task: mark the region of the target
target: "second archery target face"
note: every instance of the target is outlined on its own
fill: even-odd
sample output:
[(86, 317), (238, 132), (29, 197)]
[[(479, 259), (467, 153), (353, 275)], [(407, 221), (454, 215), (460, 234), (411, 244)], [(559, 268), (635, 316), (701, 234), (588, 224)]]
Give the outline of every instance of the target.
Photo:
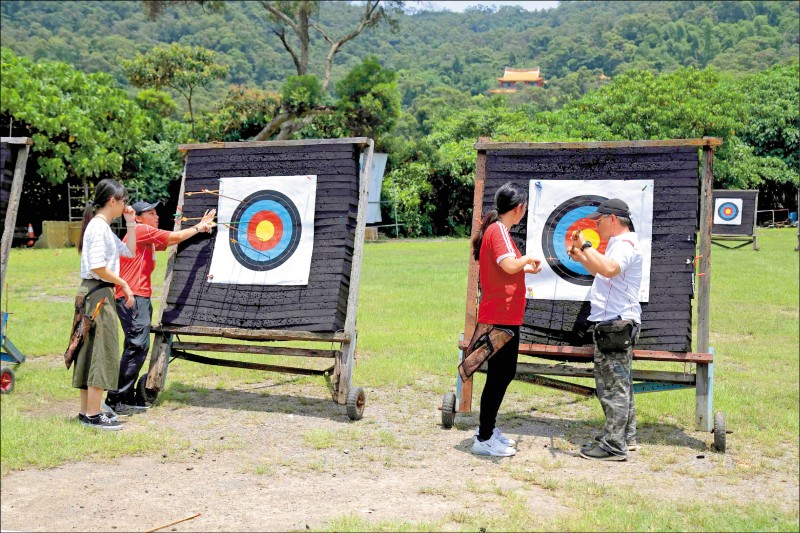
[(266, 285), (307, 285), (313, 249), (314, 217), (316, 194), (316, 175), (295, 176), (229, 177), (220, 179), (217, 232), (208, 281), (212, 283)]
[(715, 206), (713, 224), (734, 225), (741, 225), (742, 221), (742, 210), (743, 200), (740, 198), (717, 198), (715, 201)]
[(527, 226), (526, 253), (543, 260), (541, 273), (534, 275), (526, 275), (526, 294), (529, 299), (588, 301), (593, 278), (585, 268), (566, 253), (573, 230), (581, 230), (585, 239), (591, 242), (594, 248), (604, 254), (607, 243), (599, 237), (596, 221), (585, 218), (594, 213), (601, 202), (610, 198), (620, 198), (628, 204), (643, 253), (643, 277), (639, 300), (644, 303), (649, 300), (650, 253), (652, 238), (653, 180), (532, 180), (530, 184)]

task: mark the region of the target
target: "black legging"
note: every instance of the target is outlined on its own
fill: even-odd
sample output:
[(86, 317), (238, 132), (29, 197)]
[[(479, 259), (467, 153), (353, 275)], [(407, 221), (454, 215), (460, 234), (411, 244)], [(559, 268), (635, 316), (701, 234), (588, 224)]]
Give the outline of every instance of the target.
[(514, 331), (514, 336), (489, 360), (486, 381), (481, 397), (479, 420), (480, 426), (478, 440), (485, 441), (492, 437), (498, 412), (508, 386), (515, 377), (517, 364), (520, 338), (519, 333), (520, 326), (496, 325)]

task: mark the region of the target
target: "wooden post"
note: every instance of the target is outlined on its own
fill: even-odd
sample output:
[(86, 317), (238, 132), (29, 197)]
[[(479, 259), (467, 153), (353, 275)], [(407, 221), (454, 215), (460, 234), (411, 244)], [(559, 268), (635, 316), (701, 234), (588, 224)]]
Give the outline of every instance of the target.
[[(171, 335), (156, 334), (154, 342), (151, 348), (150, 363), (146, 385), (146, 388), (157, 391), (161, 391), (165, 384), (170, 352)], [(174, 262), (177, 255), (177, 245), (169, 246), (169, 253), (165, 278), (162, 288), (161, 300), (155, 324), (161, 326), (172, 278)], [(176, 213), (182, 213), (184, 199), (186, 172), (185, 165), (182, 176)], [(179, 231), (181, 227), (181, 217), (175, 216), (173, 231)]]
[(145, 388), (157, 391), (163, 390), (165, 384), (169, 358), (170, 358), (172, 339), (172, 334), (156, 333), (151, 352), (150, 364)]
[(347, 308), (344, 328), (345, 332), (350, 338), (350, 342), (342, 344), (341, 354), (336, 360), (334, 375), (334, 400), (340, 404), (346, 404), (349, 391), (352, 381), (357, 341), (356, 322), (362, 260), (363, 256), (364, 238), (370, 179), (374, 147), (374, 143), (371, 139), (367, 139), (365, 154), (360, 174), (359, 199), (353, 258), (351, 270)]
[[(168, 261), (166, 267), (165, 279), (162, 288), (161, 300), (155, 324), (160, 326), (162, 323), (162, 317), (166, 306), (168, 294), (172, 278), (174, 264), (177, 254), (178, 245), (171, 245), (169, 249)], [(181, 182), (176, 212), (182, 214), (182, 207), (184, 202), (184, 198), (186, 175), (186, 161), (182, 175)], [(181, 227), (181, 217), (175, 216), (173, 231), (180, 231)]]
[(22, 145), (18, 147), (10, 146), (13, 151), (16, 147), (16, 158), (11, 187), (0, 245), (0, 293), (5, 290), (4, 280), (16, 223), (22, 189), (29, 150), (32, 140), (28, 138), (2, 137), (2, 142), (11, 145)]
[[(711, 234), (713, 222), (713, 149), (709, 146), (704, 146), (702, 152), (700, 223), (699, 228), (700, 232), (698, 253), (700, 257), (699, 263), (698, 280), (698, 337), (696, 351), (703, 353), (709, 353), (710, 323)], [(703, 364), (697, 363), (696, 412), (695, 425), (697, 431), (710, 431), (713, 423), (712, 409), (713, 401), (713, 389), (711, 381), (713, 370), (710, 364)]]
[(759, 249), (757, 238), (757, 230), (758, 196), (758, 192), (756, 192), (755, 199), (755, 203), (753, 217), (752, 235), (753, 241), (753, 250), (758, 251)]
[[(477, 321), (477, 297), (479, 277), (478, 263), (474, 258), (470, 248), (466, 302), (465, 323), (463, 339), (469, 341), (472, 337)], [(471, 235), (471, 240), (475, 238), (479, 232), (483, 217), (483, 196), (485, 187), (487, 155), (485, 150), (479, 150), (477, 155), (473, 204), (473, 219)], [(457, 390), (461, 392), (458, 396), (458, 412), (466, 413), (471, 411), (473, 377), (461, 382), (461, 376), (457, 372)], [(478, 142), (490, 142), (489, 137), (479, 137)]]

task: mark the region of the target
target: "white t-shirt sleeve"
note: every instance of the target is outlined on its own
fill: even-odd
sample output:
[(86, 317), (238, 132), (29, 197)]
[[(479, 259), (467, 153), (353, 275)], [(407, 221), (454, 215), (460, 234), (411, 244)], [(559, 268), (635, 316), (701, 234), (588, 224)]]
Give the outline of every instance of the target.
[(624, 273), (636, 256), (635, 249), (635, 244), (632, 240), (621, 239), (616, 245), (610, 257), (612, 259), (618, 263), (620, 267), (620, 273)]
[(130, 258), (134, 257), (134, 253), (130, 251), (126, 244), (119, 239), (115, 234), (114, 239), (117, 250), (119, 255)]

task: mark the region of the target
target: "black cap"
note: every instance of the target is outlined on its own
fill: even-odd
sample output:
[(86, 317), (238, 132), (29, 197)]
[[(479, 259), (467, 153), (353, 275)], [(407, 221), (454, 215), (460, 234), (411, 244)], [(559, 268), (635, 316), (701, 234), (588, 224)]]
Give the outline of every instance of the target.
[(631, 217), (628, 205), (623, 201), (617, 198), (613, 198), (604, 201), (600, 204), (595, 212), (585, 218), (592, 219), (596, 219), (603, 215), (611, 215), (622, 216), (630, 218)]
[(131, 205), (134, 210), (136, 215), (140, 216), (143, 212), (154, 209), (160, 204), (160, 202), (150, 203), (143, 201), (138, 201)]

